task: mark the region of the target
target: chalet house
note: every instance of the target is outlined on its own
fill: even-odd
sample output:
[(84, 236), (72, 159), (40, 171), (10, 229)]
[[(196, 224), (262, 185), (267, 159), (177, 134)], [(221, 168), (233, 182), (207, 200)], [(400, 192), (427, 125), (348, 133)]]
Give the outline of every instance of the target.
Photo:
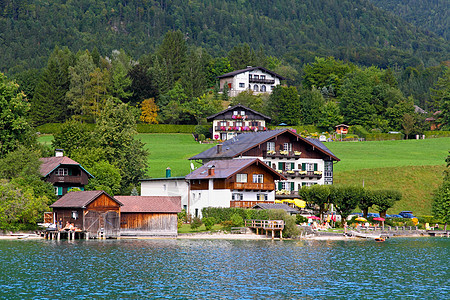
[(245, 69), (239, 70), (228, 73), (218, 76), (219, 80), (219, 86), (221, 91), (223, 91), (224, 86), (228, 85), (229, 92), (229, 96), (233, 97), (237, 96), (240, 92), (247, 90), (251, 90), (254, 94), (267, 93), (271, 93), (275, 86), (280, 85), (280, 81), (287, 79), (265, 68), (261, 67), (248, 67)]
[(120, 208), (123, 204), (115, 198), (102, 191), (74, 191), (66, 194), (50, 206), (53, 210), (53, 217), (55, 222), (61, 219), (64, 227), (65, 222), (73, 223), (78, 228), (89, 233), (90, 237), (99, 237), (112, 238), (120, 236)]
[(123, 205), (120, 211), (121, 218), (120, 229), (121, 236), (152, 236), (177, 237), (177, 213), (181, 212), (181, 196), (115, 196)]
[(52, 183), (55, 189), (55, 194), (59, 197), (64, 195), (73, 188), (79, 188), (80, 190), (84, 190), (84, 186), (88, 184), (89, 179), (94, 177), (78, 163), (68, 157), (63, 156), (62, 150), (57, 149), (55, 157), (39, 158), (43, 162), (40, 166), (40, 173), (44, 180)]
[(213, 138), (216, 140), (227, 140), (232, 138), (241, 133), (250, 132), (263, 131), (267, 130), (266, 123), (271, 121), (271, 118), (256, 111), (239, 104), (232, 107), (230, 107), (216, 114), (207, 117), (207, 122), (213, 122)]
[(275, 180), (283, 180), (285, 177), (268, 166), (257, 158), (250, 158), (238, 160), (216, 160), (210, 161), (186, 176), (186, 179), (189, 183), (190, 212), (196, 216), (200, 215), (201, 209), (205, 207), (239, 207), (250, 208), (260, 202), (268, 202), (273, 203), (275, 199)]
[(261, 160), (286, 178), (277, 182), (277, 198), (287, 198), (297, 195), (302, 186), (308, 186), (316, 184), (333, 184), (333, 163), (339, 160), (323, 143), (316, 139), (304, 138), (288, 129), (279, 129), (268, 131), (247, 133), (241, 134), (201, 153), (190, 158), (190, 160), (198, 160), (205, 164), (213, 160), (238, 160), (252, 158), (257, 158)]

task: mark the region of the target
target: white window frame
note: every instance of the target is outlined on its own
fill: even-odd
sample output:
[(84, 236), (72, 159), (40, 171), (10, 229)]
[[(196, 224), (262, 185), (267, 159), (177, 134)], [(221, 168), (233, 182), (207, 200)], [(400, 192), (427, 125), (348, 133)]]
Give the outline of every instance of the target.
[(266, 86), (265, 85), (261, 85), (260, 91), (262, 92), (266, 92)]
[(284, 151), (288, 151), (291, 152), (292, 150), (292, 143), (284, 143), (283, 146)]
[(240, 111), (241, 116), (245, 116), (245, 111)]
[(220, 126), (226, 127), (227, 125), (227, 121), (222, 121), (219, 123), (219, 127)]
[(236, 182), (241, 183), (247, 183), (247, 174), (243, 173), (241, 174), (236, 174)]
[(236, 125), (234, 126), (238, 127), (242, 127), (243, 126), (243, 122), (241, 121), (236, 121)]
[(256, 83), (253, 87), (253, 91), (258, 92), (259, 92), (259, 87)]
[(314, 171), (314, 163), (306, 163), (306, 171), (311, 171), (309, 172)]
[(68, 168), (58, 168), (56, 171), (55, 175), (60, 176), (68, 176)]
[(282, 188), (283, 190), (292, 191), (291, 188), (291, 182), (287, 181), (282, 181), (281, 184), (282, 184)]
[(239, 88), (245, 88), (245, 83), (239, 83)]
[(268, 199), (268, 194), (264, 193), (259, 193), (261, 194), (257, 194), (256, 197), (257, 201), (267, 201)]
[(237, 201), (242, 201), (243, 199), (243, 193), (232, 193), (232, 200)]
[(264, 183), (264, 175), (262, 174), (253, 174), (253, 183)]
[(237, 115), (236, 116), (238, 115), (238, 111), (233, 111), (233, 115)]
[(275, 151), (275, 142), (267, 142), (267, 151)]

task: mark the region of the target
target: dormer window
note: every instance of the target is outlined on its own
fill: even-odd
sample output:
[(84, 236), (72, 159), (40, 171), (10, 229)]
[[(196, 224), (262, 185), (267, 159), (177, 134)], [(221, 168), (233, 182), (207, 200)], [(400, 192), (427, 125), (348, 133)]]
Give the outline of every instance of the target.
[(236, 116), (238, 115), (238, 111), (233, 111), (233, 115), (237, 115)]
[(261, 74), (260, 79), (264, 80), (265, 79), (265, 75), (262, 75)]
[(59, 168), (57, 169), (55, 174), (58, 176), (67, 176), (68, 174), (68, 169), (66, 168)]
[(244, 116), (245, 115), (245, 111), (240, 111), (241, 116)]
[(254, 79), (259, 79), (259, 75), (254, 75)]

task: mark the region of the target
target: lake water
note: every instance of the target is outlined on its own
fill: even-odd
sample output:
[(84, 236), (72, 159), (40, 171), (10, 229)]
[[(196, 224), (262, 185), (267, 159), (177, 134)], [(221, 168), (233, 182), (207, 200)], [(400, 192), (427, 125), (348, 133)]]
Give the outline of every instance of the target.
[(150, 240), (64, 241), (24, 240), (0, 241), (0, 299), (209, 299), (321, 299), (338, 298), (353, 299), (357, 298), (448, 299), (450, 294), (450, 274), (449, 270), (450, 238), (424, 238), (392, 238), (383, 243), (363, 240), (331, 241), (259, 241), (225, 240), (168, 240), (160, 239)]

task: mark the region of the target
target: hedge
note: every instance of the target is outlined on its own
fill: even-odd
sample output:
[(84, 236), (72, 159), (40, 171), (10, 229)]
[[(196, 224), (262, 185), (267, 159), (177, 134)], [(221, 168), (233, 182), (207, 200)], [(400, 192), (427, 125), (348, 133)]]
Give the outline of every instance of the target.
[[(48, 123), (36, 127), (35, 130), (41, 134), (54, 134), (59, 133), (62, 125), (62, 123)], [(94, 130), (95, 124), (87, 123), (86, 125), (92, 130)]]
[(138, 124), (137, 127), (137, 131), (140, 133), (193, 133), (195, 130), (196, 125), (184, 125), (164, 124)]
[(426, 138), (437, 138), (446, 137), (450, 137), (450, 131), (425, 131), (424, 134)]
[(305, 132), (308, 133), (319, 133), (327, 131), (322, 128), (312, 125), (301, 125), (299, 126), (271, 126), (267, 127), (271, 130), (278, 129), (295, 129), (298, 134), (301, 134)]
[(366, 141), (374, 141), (393, 140), (400, 140), (403, 138), (403, 134), (401, 133), (392, 134), (388, 133), (370, 133), (365, 136)]

